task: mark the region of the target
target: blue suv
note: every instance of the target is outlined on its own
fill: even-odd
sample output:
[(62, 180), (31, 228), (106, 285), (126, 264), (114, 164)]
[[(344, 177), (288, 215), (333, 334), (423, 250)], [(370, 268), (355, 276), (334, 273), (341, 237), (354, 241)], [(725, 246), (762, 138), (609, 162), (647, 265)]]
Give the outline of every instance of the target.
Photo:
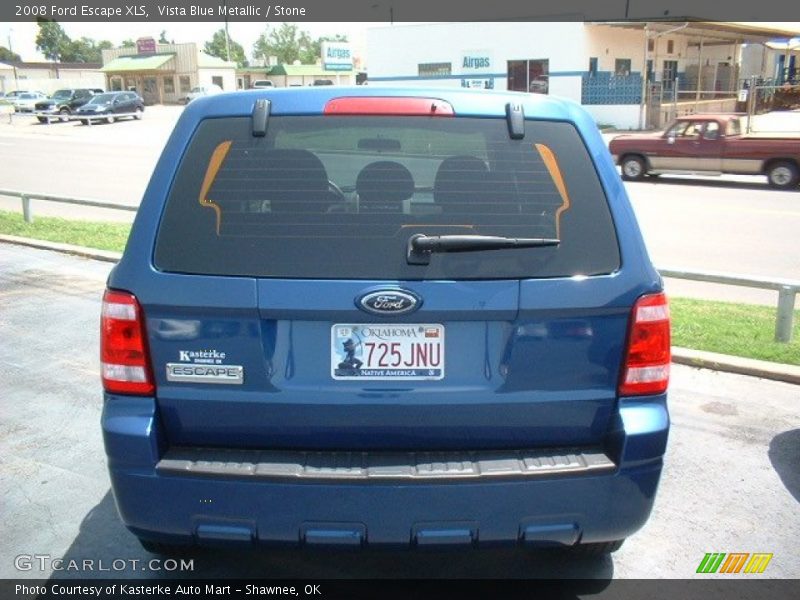
[(113, 489), (122, 520), (151, 552), (169, 552), (177, 545), (271, 543), (340, 546), (471, 546), (500, 543), (568, 547), (596, 553), (611, 552), (644, 524), (651, 511), (662, 468), (669, 426), (666, 395), (670, 358), (669, 312), (661, 280), (650, 261), (618, 173), (591, 117), (574, 103), (537, 95), (461, 90), (321, 87), (259, 90), (201, 98), (187, 106), (164, 150), (143, 198), (123, 257), (110, 275), (102, 309), (103, 431)]

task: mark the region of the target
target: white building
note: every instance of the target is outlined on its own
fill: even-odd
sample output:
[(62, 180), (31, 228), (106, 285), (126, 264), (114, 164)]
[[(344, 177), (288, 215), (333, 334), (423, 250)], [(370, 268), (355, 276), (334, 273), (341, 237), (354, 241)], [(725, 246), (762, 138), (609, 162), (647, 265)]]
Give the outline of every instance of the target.
[(368, 30), (369, 84), (393, 86), (417, 85), (471, 87), (544, 93), (570, 98), (584, 105), (598, 122), (621, 128), (635, 128), (641, 125), (658, 126), (675, 114), (705, 110), (734, 110), (739, 86), (738, 61), (742, 44), (763, 42), (788, 32), (752, 24), (687, 22), (616, 23), (552, 22), (504, 22), (500, 23), (444, 23), (385, 26)]
[(15, 90), (38, 91), (49, 94), (59, 89), (68, 88), (105, 88), (105, 78), (99, 69), (101, 65), (97, 63), (29, 62), (9, 62), (0, 64), (0, 92), (7, 93)]

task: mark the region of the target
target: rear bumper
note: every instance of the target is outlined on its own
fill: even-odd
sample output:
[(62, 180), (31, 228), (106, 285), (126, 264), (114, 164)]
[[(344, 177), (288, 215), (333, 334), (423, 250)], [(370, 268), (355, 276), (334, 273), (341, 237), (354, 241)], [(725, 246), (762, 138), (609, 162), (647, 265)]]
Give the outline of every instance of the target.
[(346, 480), (316, 480), (266, 479), (174, 473), (155, 469), (166, 450), (153, 398), (106, 397), (103, 415), (103, 430), (113, 489), (122, 521), (137, 536), (155, 541), (214, 543), (222, 542), (345, 545), (464, 545), (510, 543), (570, 545), (579, 542), (599, 542), (625, 538), (643, 526), (650, 514), (660, 476), (669, 425), (665, 396), (624, 402), (613, 444), (617, 446), (617, 468), (607, 471), (522, 478), (480, 477), (454, 481)]

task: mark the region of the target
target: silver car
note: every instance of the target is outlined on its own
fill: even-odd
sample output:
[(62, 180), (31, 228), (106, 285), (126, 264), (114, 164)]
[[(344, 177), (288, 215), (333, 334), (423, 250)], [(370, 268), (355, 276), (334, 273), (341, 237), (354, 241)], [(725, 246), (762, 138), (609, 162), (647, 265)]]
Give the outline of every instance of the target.
[(14, 108), (15, 112), (34, 112), (36, 102), (47, 97), (46, 95), (40, 92), (24, 92), (12, 98), (11, 102)]

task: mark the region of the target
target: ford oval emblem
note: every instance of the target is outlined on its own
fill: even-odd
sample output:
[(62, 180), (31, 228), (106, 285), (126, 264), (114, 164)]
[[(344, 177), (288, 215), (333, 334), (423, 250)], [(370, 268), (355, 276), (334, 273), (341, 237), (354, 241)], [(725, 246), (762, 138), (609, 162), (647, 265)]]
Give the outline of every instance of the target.
[(389, 289), (371, 292), (360, 296), (356, 301), (356, 305), (361, 309), (369, 313), (379, 315), (400, 315), (412, 312), (421, 306), (422, 302), (421, 298), (411, 292), (394, 289)]

